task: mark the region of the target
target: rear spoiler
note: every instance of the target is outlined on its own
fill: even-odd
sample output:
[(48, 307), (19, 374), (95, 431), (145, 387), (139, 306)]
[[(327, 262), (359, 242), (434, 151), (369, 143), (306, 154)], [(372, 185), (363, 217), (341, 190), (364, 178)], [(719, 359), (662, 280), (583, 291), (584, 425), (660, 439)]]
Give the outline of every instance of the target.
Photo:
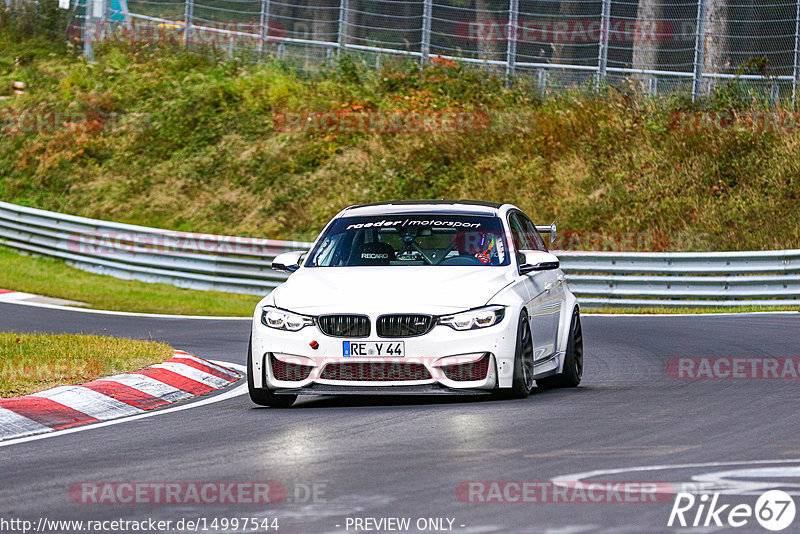
[(536, 230), (540, 233), (545, 233), (550, 234), (550, 243), (555, 242), (557, 234), (557, 230), (556, 221), (553, 221), (550, 226), (540, 225), (535, 225)]

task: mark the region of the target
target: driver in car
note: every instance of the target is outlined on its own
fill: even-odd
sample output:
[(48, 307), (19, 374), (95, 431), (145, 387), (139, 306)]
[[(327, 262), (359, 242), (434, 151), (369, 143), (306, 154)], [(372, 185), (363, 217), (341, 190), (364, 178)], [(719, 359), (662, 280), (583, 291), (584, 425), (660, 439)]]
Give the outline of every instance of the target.
[(494, 237), (491, 233), (483, 232), (463, 232), (456, 234), (453, 238), (453, 249), (457, 251), (461, 256), (473, 256), (485, 264), (490, 264), (494, 255), (496, 258), (496, 242)]

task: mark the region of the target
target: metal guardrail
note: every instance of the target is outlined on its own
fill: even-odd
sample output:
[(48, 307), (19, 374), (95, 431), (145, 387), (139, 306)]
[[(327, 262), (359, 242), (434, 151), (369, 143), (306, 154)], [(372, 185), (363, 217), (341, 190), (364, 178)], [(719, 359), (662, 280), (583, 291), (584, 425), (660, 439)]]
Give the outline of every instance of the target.
[[(0, 244), (33, 254), (59, 258), (80, 269), (121, 278), (164, 283), (186, 288), (252, 294), (266, 294), (286, 278), (285, 274), (271, 270), (271, 260), (282, 251), (308, 250), (312, 243), (179, 232), (85, 218), (0, 202)], [(761, 305), (768, 306), (800, 306), (800, 250), (757, 252), (671, 253), (587, 252), (557, 252), (571, 288), (584, 306), (658, 306), (681, 307)]]
[(753, 252), (669, 253), (592, 252), (558, 252), (571, 289), (585, 306), (623, 306), (630, 307), (653, 306), (678, 307), (719, 306), (800, 306), (800, 250), (776, 250)]
[(288, 250), (301, 250), (309, 248), (309, 243), (280, 241), (242, 237), (178, 232), (84, 218), (0, 202), (0, 244), (33, 254), (60, 258), (73, 266), (90, 272), (155, 283), (166, 283), (185, 288), (251, 294), (265, 294), (285, 279), (287, 275), (271, 270), (271, 261), (275, 255)]

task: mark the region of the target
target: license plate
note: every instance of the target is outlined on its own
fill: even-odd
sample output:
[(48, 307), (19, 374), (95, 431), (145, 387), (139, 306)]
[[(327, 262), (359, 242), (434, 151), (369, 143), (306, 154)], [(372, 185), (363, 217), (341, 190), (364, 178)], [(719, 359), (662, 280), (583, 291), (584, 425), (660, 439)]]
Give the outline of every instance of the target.
[(361, 342), (343, 341), (343, 357), (405, 357), (405, 352), (404, 342)]

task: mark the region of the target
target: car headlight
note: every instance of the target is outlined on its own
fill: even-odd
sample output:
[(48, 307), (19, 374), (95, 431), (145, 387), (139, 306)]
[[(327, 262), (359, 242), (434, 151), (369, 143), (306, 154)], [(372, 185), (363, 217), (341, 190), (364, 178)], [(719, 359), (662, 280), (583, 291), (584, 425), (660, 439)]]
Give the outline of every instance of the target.
[(307, 316), (268, 306), (264, 306), (262, 313), (262, 323), (266, 326), (277, 329), (292, 331), (298, 331), (307, 326), (313, 325), (314, 321), (312, 317)]
[(449, 326), (456, 330), (460, 331), (487, 327), (492, 326), (502, 321), (505, 311), (505, 307), (497, 305), (495, 305), (450, 315), (439, 317), (438, 323)]

